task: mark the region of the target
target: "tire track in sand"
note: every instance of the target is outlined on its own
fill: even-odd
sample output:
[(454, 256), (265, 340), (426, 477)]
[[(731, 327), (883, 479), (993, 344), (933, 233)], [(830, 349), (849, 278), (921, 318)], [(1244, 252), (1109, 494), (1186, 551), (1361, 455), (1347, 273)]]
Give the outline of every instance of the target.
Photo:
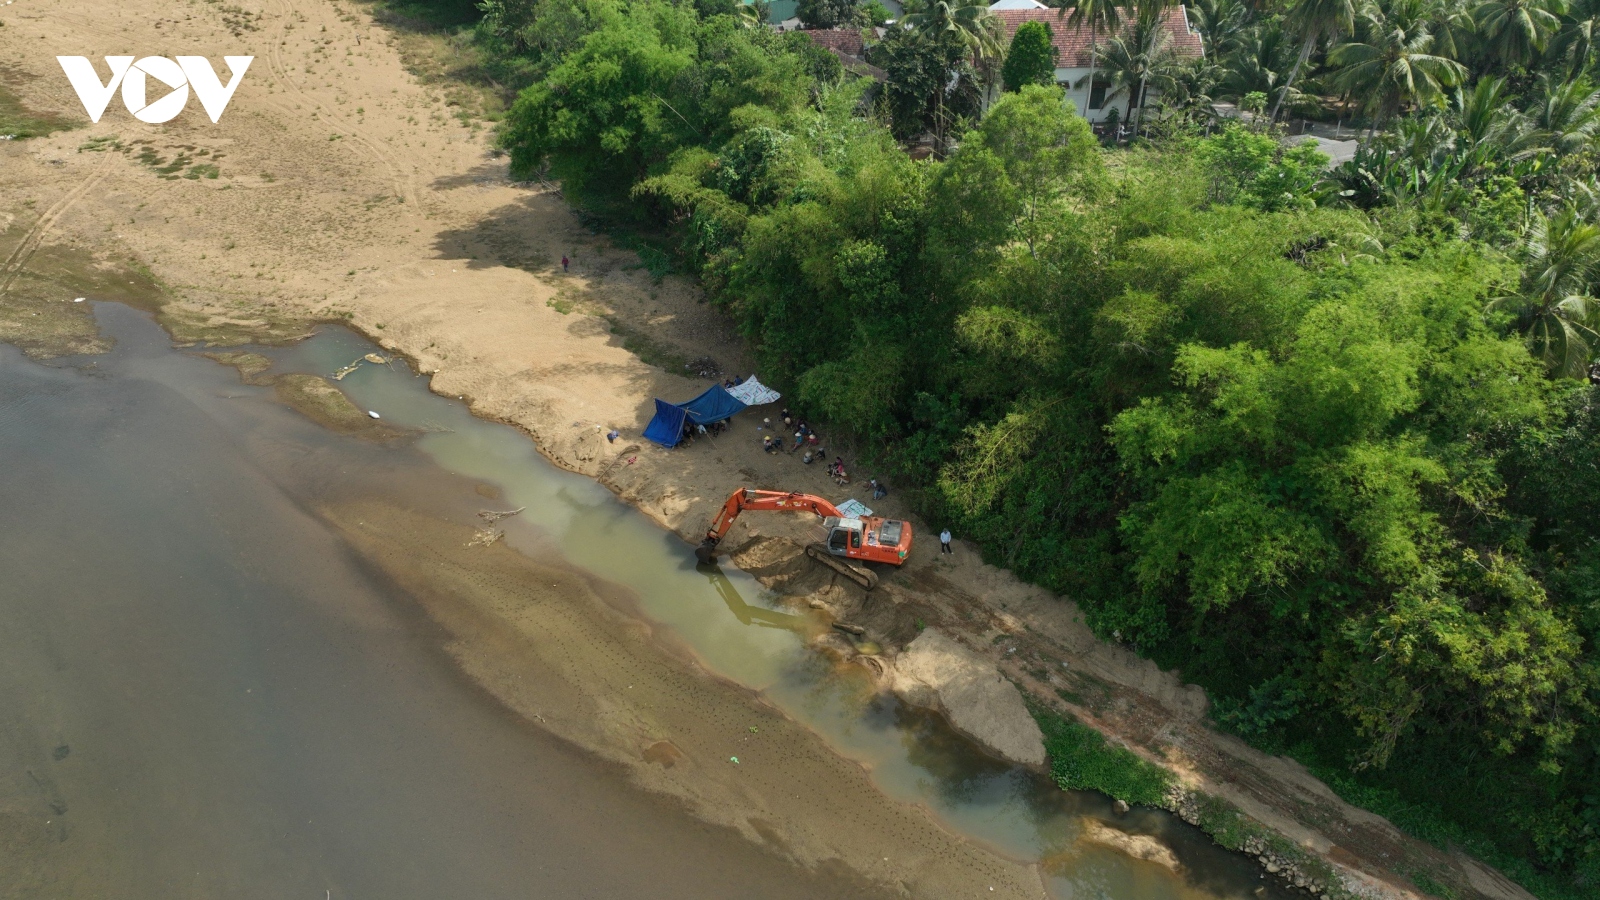
[(277, 0), (283, 20), (276, 38), (269, 45), (267, 60), (273, 79), (284, 89), (315, 108), (326, 118), (331, 120), (352, 137), (387, 170), (398, 195), (413, 209), (418, 209), (418, 199), (414, 183), (414, 174), (381, 142), (364, 134), (336, 111), (313, 97), (293, 83), (288, 76), (288, 67), (282, 57), (282, 47), (286, 42), (291, 25), (298, 11), (290, 0)]
[(102, 181), (110, 171), (116, 155), (109, 151), (104, 151), (104, 157), (92, 173), (53, 205), (42, 215), (0, 267), (0, 297), (8, 292), (15, 280), (38, 249), (49, 232), (65, 213), (78, 201)]

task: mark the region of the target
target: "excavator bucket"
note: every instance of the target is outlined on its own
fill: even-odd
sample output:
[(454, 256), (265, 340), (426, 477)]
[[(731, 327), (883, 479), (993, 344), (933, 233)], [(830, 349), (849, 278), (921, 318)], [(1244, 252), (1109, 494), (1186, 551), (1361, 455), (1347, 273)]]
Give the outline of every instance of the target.
[(705, 540), (696, 548), (695, 553), (697, 560), (700, 565), (710, 565), (715, 564), (717, 555), (716, 549), (717, 545), (715, 541)]

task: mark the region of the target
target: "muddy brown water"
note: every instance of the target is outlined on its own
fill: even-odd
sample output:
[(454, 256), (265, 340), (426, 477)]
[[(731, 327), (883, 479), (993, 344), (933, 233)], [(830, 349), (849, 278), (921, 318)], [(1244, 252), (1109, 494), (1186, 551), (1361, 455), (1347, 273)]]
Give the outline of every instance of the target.
[[(520, 432), (473, 418), (459, 403), (435, 396), (402, 365), (363, 366), (340, 384), (361, 407), (426, 433), (418, 440), (378, 446), (323, 431), (221, 366), (179, 349), (139, 311), (97, 303), (99, 327), (117, 340), (114, 353), (37, 364), (0, 345), (0, 897), (871, 897), (849, 875), (801, 869), (730, 830), (701, 823), (676, 802), (634, 787), (617, 766), (597, 760), (513, 714), (461, 673), (437, 628), (309, 511), (313, 500), (381, 495), (458, 509), (484, 505), (474, 486), (527, 513), (505, 521), (507, 544), (604, 580), (642, 616), (711, 671), (746, 685), (870, 770), (875, 787), (892, 798), (928, 805), (950, 829), (1022, 861), (1042, 860), (1055, 897), (1184, 898), (1288, 896), (1249, 864), (1167, 815), (1145, 810), (1118, 815), (1102, 796), (1061, 792), (1037, 775), (981, 756), (937, 718), (875, 695), (805, 650), (800, 622), (743, 573), (697, 571), (689, 548), (588, 480), (549, 466)], [(328, 374), (376, 348), (351, 333), (333, 328), (291, 349), (265, 350), (280, 370)], [(1163, 840), (1182, 863), (1182, 875), (1077, 841), (1085, 815)]]

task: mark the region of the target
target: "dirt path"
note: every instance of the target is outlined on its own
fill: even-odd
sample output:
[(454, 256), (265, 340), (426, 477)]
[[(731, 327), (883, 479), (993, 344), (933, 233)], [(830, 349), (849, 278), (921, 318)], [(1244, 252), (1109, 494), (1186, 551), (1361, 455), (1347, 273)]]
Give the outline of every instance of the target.
[[(729, 373), (750, 371), (738, 338), (682, 278), (655, 282), (635, 258), (585, 229), (551, 188), (511, 184), (484, 128), (454, 115), (441, 90), (421, 85), (404, 70), (393, 35), (374, 25), (364, 6), (332, 0), (155, 0), (131, 5), (99, 0), (16, 0), (0, 9), (0, 78), (33, 109), (79, 116), (81, 107), (52, 57), (128, 53), (256, 56), (226, 114), (213, 126), (195, 104), (169, 124), (141, 125), (115, 99), (98, 125), (0, 146), (0, 338), (26, 337), (48, 322), (59, 343), (35, 335), (39, 353), (95, 346), (85, 310), (72, 308), (68, 286), (149, 305), (166, 296), (159, 318), (182, 341), (294, 335), (310, 320), (341, 320), (417, 362), (439, 393), (466, 398), (478, 414), (521, 425), (553, 461), (603, 479), (623, 497), (686, 538), (697, 532), (729, 490), (740, 484), (841, 494), (816, 466), (759, 451), (758, 415), (746, 414), (731, 433), (669, 453), (637, 439), (656, 397), (687, 400), (708, 383), (675, 374), (686, 360), (710, 355)], [(982, 564), (960, 543), (954, 558), (923, 551), (887, 583), (869, 620), (880, 668), (914, 635), (914, 620), (940, 625), (1015, 680), (1182, 774), (1188, 786), (1222, 798), (1342, 872), (1350, 885), (1375, 896), (1411, 896), (1411, 872), (1425, 871), (1469, 897), (1524, 898), (1528, 896), (1493, 871), (1405, 838), (1380, 819), (1344, 804), (1294, 763), (1267, 757), (1206, 727), (1204, 694), (1121, 648), (1095, 641), (1073, 606)], [(805, 523), (746, 520), (730, 543), (764, 550), (742, 561), (769, 564), (775, 580), (808, 534)], [(855, 616), (862, 608), (832, 587), (797, 582), (793, 590)], [(613, 426), (624, 434), (614, 447), (602, 435)], [(878, 507), (904, 514), (893, 496)], [(838, 653), (860, 655), (840, 638)]]

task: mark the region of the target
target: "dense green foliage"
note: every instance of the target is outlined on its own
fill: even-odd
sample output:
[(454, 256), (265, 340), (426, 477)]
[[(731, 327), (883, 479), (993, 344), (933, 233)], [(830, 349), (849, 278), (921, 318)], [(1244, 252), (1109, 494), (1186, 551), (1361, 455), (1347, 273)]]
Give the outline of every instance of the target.
[[(1586, 70), (1590, 50), (1503, 41), (1417, 1), (1291, 9), (1289, 16), (1219, 2), (1193, 12), (1261, 115), (1306, 106), (1341, 73), (1395, 49), (1417, 74), (1397, 93), (1390, 76), (1340, 75), (1338, 82), (1375, 117), (1396, 121), (1354, 163), (1326, 172), (1314, 148), (1285, 149), (1261, 122), (1201, 134), (1219, 78), (1161, 57), (1160, 41), (1127, 28), (1104, 40), (1102, 63), (1110, 83), (1132, 92), (1157, 79), (1172, 108), (1151, 110), (1156, 144), (1107, 152), (1054, 87), (1027, 83), (983, 113), (976, 104), (992, 36), (966, 4), (930, 7), (871, 51), (890, 82), (876, 95), (803, 37), (749, 26), (749, 17), (708, 2), (536, 0), (515, 14), (494, 6), (479, 33), (508, 69), (541, 73), (523, 90), (505, 125), (515, 172), (562, 177), (570, 197), (670, 237), (755, 347), (764, 376), (813, 420), (865, 448), (877, 471), (895, 478), (923, 514), (983, 546), (987, 558), (1076, 600), (1101, 633), (1178, 667), (1217, 698), (1216, 721), (1267, 748), (1296, 755), (1332, 780), (1347, 797), (1388, 811), (1421, 836), (1468, 845), (1547, 897), (1578, 896), (1600, 884), (1600, 716), (1594, 639), (1600, 634), (1600, 398), (1582, 376), (1595, 355), (1593, 302), (1600, 234), (1591, 224), (1600, 102), (1582, 79), (1536, 77), (1528, 67), (1554, 60)], [(1155, 791), (1087, 766), (1056, 774), (1075, 786)], [(937, 157), (913, 161), (895, 142), (948, 129)], [(1087, 744), (1068, 726), (1052, 726), (1052, 752), (1069, 761)]]
[(1099, 731), (1035, 705), (1032, 711), (1041, 729), (1049, 758), (1052, 779), (1064, 790), (1095, 790), (1134, 805), (1160, 807), (1164, 802), (1173, 778), (1166, 770), (1143, 759), (1124, 748), (1109, 745)]
[(1001, 73), (1005, 89), (1009, 91), (1016, 91), (1025, 85), (1034, 84), (1047, 86), (1054, 83), (1058, 52), (1054, 46), (1050, 25), (1044, 22), (1030, 21), (1022, 24), (1015, 33), (1006, 54)]

